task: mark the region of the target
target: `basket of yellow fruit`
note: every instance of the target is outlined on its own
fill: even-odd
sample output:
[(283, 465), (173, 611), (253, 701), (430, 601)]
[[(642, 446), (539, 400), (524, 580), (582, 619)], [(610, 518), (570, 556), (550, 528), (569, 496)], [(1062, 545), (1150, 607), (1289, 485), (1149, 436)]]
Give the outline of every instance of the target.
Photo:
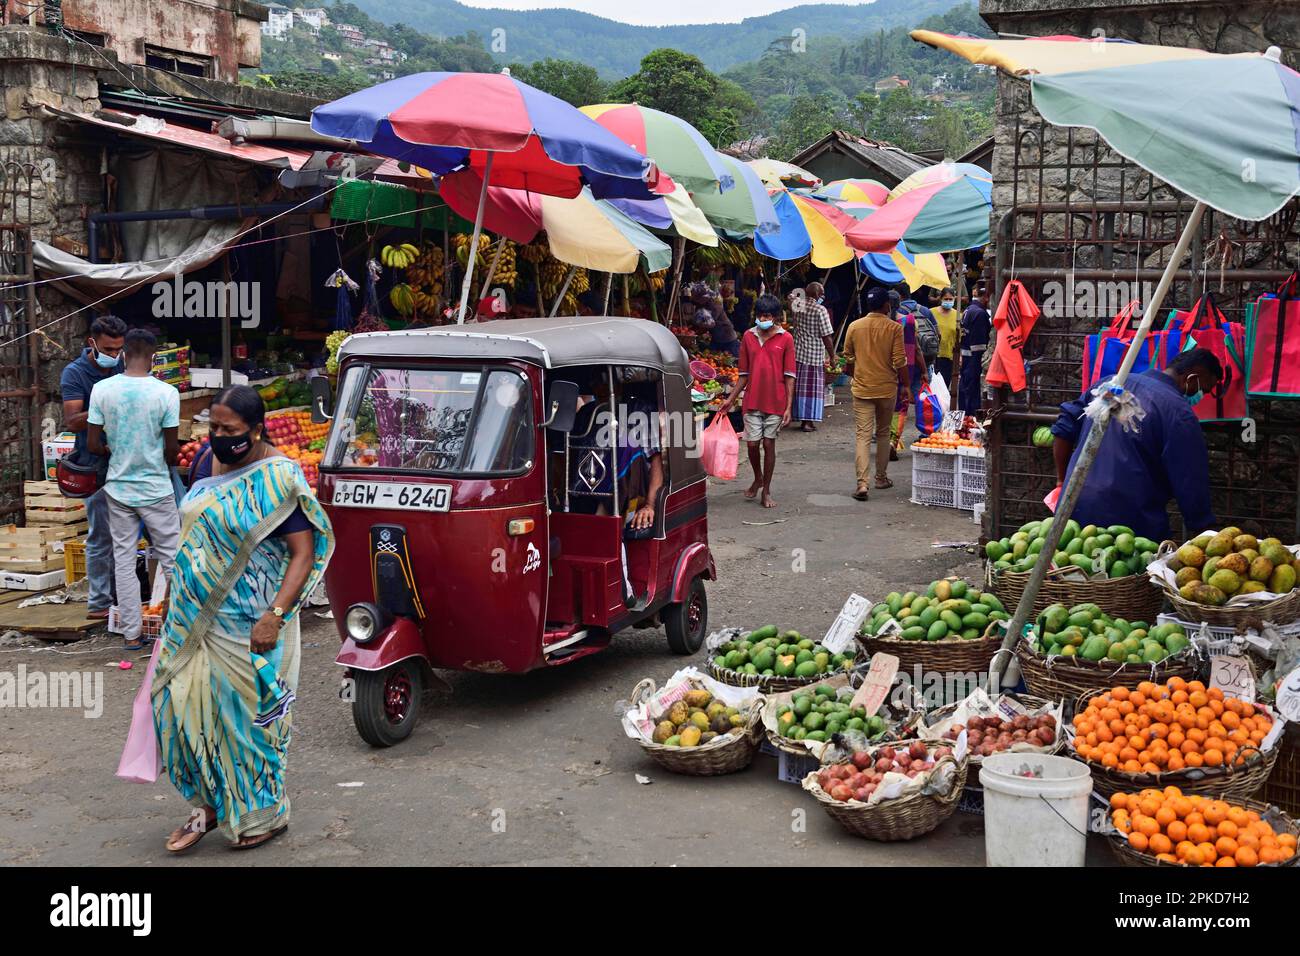
[(1148, 574), (1164, 591), (1180, 617), (1220, 627), (1233, 627), (1239, 634), (1247, 628), (1260, 628), (1265, 623), (1288, 624), (1300, 617), (1300, 592), (1296, 588), (1300, 567), (1300, 546), (1284, 544), (1275, 537), (1260, 539), (1233, 526), (1217, 532), (1208, 531), (1157, 558), (1148, 568)]

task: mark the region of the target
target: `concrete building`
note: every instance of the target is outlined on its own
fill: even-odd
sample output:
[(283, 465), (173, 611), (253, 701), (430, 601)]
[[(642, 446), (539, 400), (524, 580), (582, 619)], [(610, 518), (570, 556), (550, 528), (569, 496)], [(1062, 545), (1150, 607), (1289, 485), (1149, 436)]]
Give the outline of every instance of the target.
[(271, 4), (267, 7), (268, 13), (268, 20), (261, 25), (261, 31), (264, 37), (279, 40), (285, 39), (294, 26), (294, 12), (287, 7), (280, 4)]
[(897, 75), (893, 75), (876, 81), (873, 88), (878, 95), (890, 92), (897, 89), (910, 87), (910, 81)]
[(327, 12), (324, 8), (304, 8), (298, 7), (293, 10), (295, 17), (309, 28), (315, 35), (324, 27), (329, 26), (331, 22)]

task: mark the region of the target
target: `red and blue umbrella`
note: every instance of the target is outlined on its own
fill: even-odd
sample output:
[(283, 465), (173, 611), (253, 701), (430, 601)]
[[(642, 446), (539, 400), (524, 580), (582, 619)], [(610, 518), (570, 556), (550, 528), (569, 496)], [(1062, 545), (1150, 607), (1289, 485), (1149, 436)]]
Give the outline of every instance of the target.
[(989, 219), (991, 208), (991, 175), (980, 167), (963, 163), (943, 163), (916, 171), (892, 190), (887, 202), (846, 235), (850, 245), (862, 252), (886, 252), (903, 242), (915, 253), (940, 253), (956, 251), (983, 245), (989, 241)]
[(426, 72), (393, 79), (313, 109), (310, 127), (320, 134), (355, 141), (368, 151), (412, 163), (440, 175), (468, 166), (483, 175), (492, 156), (491, 184), (568, 198), (577, 197), (585, 183), (596, 197), (650, 198), (646, 182), (656, 176), (652, 162), (574, 107), (507, 74)]

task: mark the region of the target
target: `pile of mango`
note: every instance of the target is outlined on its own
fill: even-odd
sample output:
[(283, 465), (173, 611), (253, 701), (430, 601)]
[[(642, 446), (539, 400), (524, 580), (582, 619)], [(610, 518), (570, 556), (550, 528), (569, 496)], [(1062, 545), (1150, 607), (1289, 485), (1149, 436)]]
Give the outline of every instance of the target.
[(748, 635), (720, 646), (713, 660), (714, 667), (750, 676), (813, 678), (852, 668), (854, 654), (832, 653), (820, 644), (804, 637), (797, 630), (787, 630), (783, 633), (774, 625), (766, 625), (751, 631)]
[(923, 596), (912, 590), (904, 594), (893, 592), (872, 608), (871, 617), (859, 632), (864, 636), (880, 635), (890, 621), (897, 621), (902, 630), (898, 638), (911, 641), (938, 641), (946, 639), (976, 639), (983, 636), (991, 621), (1010, 620), (1004, 606), (995, 595), (979, 591), (962, 580), (940, 580), (930, 584)]
[(682, 699), (675, 702), (656, 725), (652, 735), (653, 742), (669, 747), (691, 748), (705, 745), (719, 736), (743, 732), (748, 719), (737, 709), (713, 698), (709, 690), (695, 689), (686, 692)]
[(823, 684), (810, 688), (801, 688), (792, 695), (789, 703), (780, 705), (777, 710), (777, 731), (780, 736), (794, 740), (810, 740), (823, 742), (831, 739), (834, 734), (849, 730), (857, 731), (871, 738), (881, 736), (887, 728), (885, 720), (878, 715), (867, 715), (863, 707), (851, 707), (848, 698), (840, 699), (835, 688)]
[(1117, 663), (1157, 663), (1184, 650), (1191, 643), (1182, 626), (1174, 623), (1162, 624), (1152, 627), (1142, 621), (1130, 622), (1122, 618), (1113, 618), (1103, 612), (1096, 604), (1086, 603), (1068, 608), (1061, 604), (1054, 604), (1046, 608), (1037, 618), (1038, 652), (1046, 656), (1076, 657), (1089, 661), (1108, 660)]
[[(1127, 526), (1115, 525), (1103, 528), (1095, 525), (1082, 526), (1072, 519), (1067, 521), (1054, 556), (1053, 566), (1059, 568), (1073, 566), (1108, 579), (1120, 578), (1143, 573), (1158, 551), (1157, 543), (1148, 538), (1136, 535)], [(1052, 519), (1027, 523), (1011, 536), (987, 543), (985, 550), (995, 572), (1005, 570), (1024, 572), (1032, 567), (1044, 545)]]
[(1215, 534), (1205, 533), (1181, 546), (1170, 561), (1170, 569), (1176, 572), (1175, 582), (1184, 600), (1218, 607), (1235, 595), (1262, 592), (1286, 594), (1296, 587), (1300, 561), (1276, 538), (1259, 539), (1233, 526)]

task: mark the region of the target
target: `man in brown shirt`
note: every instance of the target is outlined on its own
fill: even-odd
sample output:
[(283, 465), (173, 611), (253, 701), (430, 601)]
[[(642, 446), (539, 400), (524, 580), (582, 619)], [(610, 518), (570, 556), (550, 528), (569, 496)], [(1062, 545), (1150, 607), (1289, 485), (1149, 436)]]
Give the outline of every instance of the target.
[(911, 401), (902, 326), (889, 318), (888, 290), (877, 287), (868, 291), (864, 297), (865, 315), (852, 323), (846, 331), (844, 354), (853, 375), (851, 387), (856, 434), (856, 456), (857, 487), (853, 497), (861, 501), (867, 500), (871, 461), (870, 446), (873, 436), (876, 442), (875, 486), (879, 489), (893, 487), (887, 475), (890, 451), (890, 425), (900, 390), (904, 402)]

